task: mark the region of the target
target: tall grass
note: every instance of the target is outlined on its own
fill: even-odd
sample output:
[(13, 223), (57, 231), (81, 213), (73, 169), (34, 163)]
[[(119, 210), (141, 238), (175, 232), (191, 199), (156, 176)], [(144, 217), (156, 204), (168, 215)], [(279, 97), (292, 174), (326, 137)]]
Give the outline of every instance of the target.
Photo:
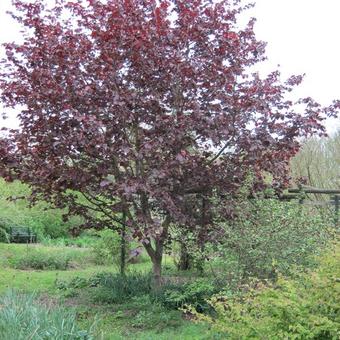
[(56, 340), (93, 339), (92, 335), (92, 327), (81, 330), (77, 324), (76, 315), (74, 311), (58, 307), (54, 308), (44, 306), (38, 303), (33, 295), (27, 295), (18, 293), (14, 291), (8, 291), (0, 300), (0, 339), (13, 340), (38, 340), (43, 339)]
[(7, 267), (24, 270), (29, 270), (33, 269), (38, 270), (65, 270), (71, 268), (87, 267), (90, 264), (94, 264), (94, 257), (90, 250), (82, 248), (60, 247), (49, 247), (33, 245), (0, 244), (0, 265)]

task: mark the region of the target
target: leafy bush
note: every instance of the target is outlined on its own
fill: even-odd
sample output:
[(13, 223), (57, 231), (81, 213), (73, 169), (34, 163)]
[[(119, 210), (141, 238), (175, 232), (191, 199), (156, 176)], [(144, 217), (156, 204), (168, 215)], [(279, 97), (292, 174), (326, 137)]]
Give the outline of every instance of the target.
[(0, 299), (0, 339), (13, 340), (42, 339), (60, 339), (67, 340), (84, 339), (88, 340), (93, 339), (92, 335), (92, 329), (82, 330), (78, 327), (76, 319), (76, 313), (72, 311), (68, 311), (63, 308), (56, 307), (54, 308), (49, 308), (38, 303), (33, 295), (25, 295), (10, 291)]
[(82, 277), (77, 276), (67, 283), (63, 281), (57, 281), (57, 288), (60, 289), (67, 289), (71, 288), (75, 289), (84, 288), (91, 286), (91, 281), (87, 279)]
[(177, 309), (187, 304), (191, 305), (198, 311), (205, 311), (210, 309), (207, 300), (222, 289), (217, 283), (210, 279), (204, 278), (200, 278), (192, 282), (172, 284), (171, 283), (163, 285), (160, 290), (152, 292), (152, 297), (153, 301), (158, 302), (167, 308), (172, 309)]
[(172, 249), (171, 249), (173, 261), (177, 268), (177, 270), (181, 270), (186, 271), (192, 269), (194, 269), (201, 273), (204, 271), (205, 257), (208, 253), (207, 251), (208, 243), (205, 244), (205, 252), (197, 241), (199, 238), (197, 231), (193, 231), (189, 229), (184, 232), (181, 228), (174, 227), (172, 230), (172, 236), (176, 241), (172, 242)]
[(238, 216), (235, 220), (224, 225), (225, 237), (218, 250), (228, 271), (232, 271), (238, 276), (245, 278), (253, 276), (261, 278), (273, 278), (277, 269), (282, 273), (287, 274), (296, 266), (313, 266), (313, 256), (320, 251), (330, 238), (331, 234), (329, 226), (331, 225), (327, 215), (322, 214), (319, 210), (308, 208), (295, 202), (281, 202), (274, 199), (257, 199), (240, 203)]
[(229, 297), (221, 296), (215, 296), (209, 302), (216, 312), (216, 318), (195, 312), (194, 308), (185, 309), (192, 315), (196, 315), (197, 319), (211, 324), (213, 330), (224, 333), (226, 338), (235, 339), (301, 339), (340, 339), (340, 243), (334, 249), (322, 258), (318, 269), (312, 272), (301, 274), (294, 279), (279, 278), (276, 284), (268, 287), (263, 286), (252, 289), (240, 296)]

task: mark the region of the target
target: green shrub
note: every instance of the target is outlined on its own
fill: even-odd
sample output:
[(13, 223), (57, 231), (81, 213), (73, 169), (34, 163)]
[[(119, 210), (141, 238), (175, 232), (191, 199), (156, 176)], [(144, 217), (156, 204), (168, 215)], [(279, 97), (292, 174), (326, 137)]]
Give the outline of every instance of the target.
[(138, 299), (148, 297), (152, 303), (163, 306), (168, 309), (177, 309), (187, 304), (193, 304), (198, 311), (204, 311), (210, 308), (206, 301), (211, 296), (222, 290), (221, 283), (210, 278), (200, 278), (190, 282), (164, 282), (160, 288), (154, 290), (153, 283), (153, 277), (151, 273), (147, 273), (131, 272), (124, 276), (117, 274), (101, 272), (87, 279), (77, 277), (68, 282), (58, 281), (57, 288), (72, 294), (72, 290), (87, 288), (94, 288), (87, 291), (95, 302), (111, 304), (116, 303), (126, 303)]
[(67, 340), (84, 339), (88, 340), (93, 339), (92, 335), (92, 329), (83, 330), (78, 327), (76, 319), (76, 313), (59, 307), (49, 308), (38, 303), (33, 295), (25, 295), (10, 291), (0, 299), (0, 339), (12, 340), (43, 339)]
[(225, 270), (243, 278), (255, 277), (264, 278), (274, 278), (276, 270), (282, 273), (287, 274), (297, 266), (308, 267), (314, 264), (314, 255), (319, 253), (330, 238), (332, 234), (329, 227), (331, 223), (328, 216), (313, 208), (302, 206), (295, 202), (281, 202), (274, 199), (257, 199), (240, 203), (238, 209), (238, 216), (235, 220), (224, 225), (225, 237), (218, 250), (220, 257), (225, 266)]
[(55, 287), (60, 290), (63, 291), (63, 296), (66, 297), (73, 297), (78, 295), (80, 289), (85, 289), (90, 287), (91, 286), (89, 280), (85, 278), (76, 276), (77, 277), (75, 277), (69, 281), (62, 280), (56, 279), (55, 283)]
[(206, 278), (199, 278), (192, 282), (172, 284), (170, 283), (164, 285), (157, 291), (152, 292), (152, 300), (161, 304), (165, 307), (169, 309), (177, 309), (184, 306), (184, 305), (189, 304), (194, 307), (198, 311), (206, 311), (210, 308), (207, 299), (208, 299), (221, 290), (221, 287), (213, 280)]
[(196, 312), (193, 307), (185, 310), (200, 320), (209, 323), (215, 331), (224, 333), (226, 338), (237, 339), (340, 339), (340, 243), (335, 248), (321, 259), (318, 270), (302, 274), (292, 279), (279, 278), (276, 284), (268, 287), (257, 287), (240, 296), (229, 297), (223, 296), (215, 296), (209, 302), (216, 312), (215, 318)]
[(181, 240), (179, 241), (173, 241), (171, 251), (173, 260), (177, 270), (181, 271), (196, 270), (202, 274), (204, 272), (205, 258), (208, 253), (207, 249), (209, 246), (208, 242), (205, 245), (204, 252), (199, 242), (196, 241), (200, 238), (196, 231), (193, 231), (189, 229), (184, 231), (180, 228), (173, 228), (172, 233), (172, 237), (176, 240)]
[(140, 273), (129, 273), (124, 276), (117, 274), (103, 272), (95, 275), (87, 279), (79, 277), (78, 276), (67, 282), (59, 280), (56, 284), (57, 288), (64, 291), (68, 294), (76, 294), (79, 289), (94, 288), (87, 291), (95, 302), (111, 304), (116, 303), (125, 303), (139, 299), (147, 298), (154, 304), (160, 305), (168, 309), (177, 309), (187, 304), (194, 305), (198, 311), (204, 311), (210, 308), (206, 300), (223, 289), (218, 283), (213, 280), (206, 278), (200, 278), (194, 281), (184, 283), (182, 282), (174, 283), (169, 282), (165, 283), (157, 290), (153, 289), (153, 279), (152, 274)]

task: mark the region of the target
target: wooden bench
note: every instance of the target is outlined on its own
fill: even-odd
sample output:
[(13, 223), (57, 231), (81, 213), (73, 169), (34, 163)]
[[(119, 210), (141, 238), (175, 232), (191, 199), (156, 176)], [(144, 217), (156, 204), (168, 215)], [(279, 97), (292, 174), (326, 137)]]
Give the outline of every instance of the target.
[(12, 243), (36, 243), (37, 241), (37, 236), (30, 228), (22, 227), (11, 227), (9, 231), (9, 236), (11, 244)]

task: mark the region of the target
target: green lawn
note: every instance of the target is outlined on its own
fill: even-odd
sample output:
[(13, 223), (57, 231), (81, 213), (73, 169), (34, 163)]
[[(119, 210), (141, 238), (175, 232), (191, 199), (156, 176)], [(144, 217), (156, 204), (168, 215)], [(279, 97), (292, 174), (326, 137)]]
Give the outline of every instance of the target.
[(0, 293), (2, 293), (8, 289), (11, 288), (32, 292), (47, 292), (53, 294), (57, 293), (55, 284), (57, 280), (69, 280), (76, 276), (81, 277), (88, 277), (99, 271), (113, 271), (112, 267), (104, 266), (92, 266), (84, 269), (61, 271), (60, 270), (34, 271), (18, 270), (10, 268), (0, 268)]
[[(10, 288), (33, 292), (41, 292), (56, 293), (56, 280), (67, 280), (76, 276), (87, 277), (99, 271), (112, 271), (115, 269), (111, 266), (99, 266), (90, 261), (91, 257), (88, 249), (65, 247), (49, 247), (38, 245), (10, 244), (0, 243), (0, 294)], [(11, 264), (17, 260), (24, 257), (33, 251), (38, 252), (43, 256), (48, 254), (59, 253), (69, 254), (75, 263), (71, 264), (75, 267), (69, 270), (22, 270), (11, 268)]]

